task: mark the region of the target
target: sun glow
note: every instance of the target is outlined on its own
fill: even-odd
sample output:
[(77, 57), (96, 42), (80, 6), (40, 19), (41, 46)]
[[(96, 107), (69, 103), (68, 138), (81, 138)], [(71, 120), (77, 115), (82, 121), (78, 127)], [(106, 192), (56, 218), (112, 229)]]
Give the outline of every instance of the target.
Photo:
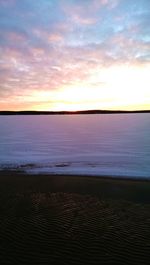
[(150, 89), (150, 65), (144, 66), (143, 68), (138, 66), (122, 65), (118, 65), (114, 67), (100, 69), (94, 72), (92, 71), (91, 75), (87, 79), (80, 82), (78, 81), (60, 88), (58, 91), (40, 93), (37, 99), (38, 100), (42, 98), (46, 100), (51, 100), (52, 108), (55, 110), (70, 110), (72, 111), (88, 109), (128, 109), (130, 110), (139, 108), (149, 108), (150, 96), (149, 87)]
[[(88, 77), (82, 80), (75, 80), (56, 89), (50, 90), (47, 88), (46, 90), (44, 86), (39, 90), (32, 90), (29, 95), (26, 90), (25, 95), (15, 98), (14, 97), (14, 101), (18, 103), (18, 109), (24, 108), (22, 109), (43, 110), (50, 110), (59, 111), (63, 110), (70, 111), (98, 109), (111, 109), (109, 110), (118, 109), (127, 110), (146, 109), (150, 109), (150, 64), (142, 66), (136, 65), (127, 65), (121, 64), (119, 65), (113, 66), (105, 68), (100, 67), (99, 69), (91, 69)], [(26, 109), (22, 104), (22, 101), (29, 103)], [(13, 104), (13, 100), (13, 98), (11, 102), (9, 98), (9, 103)], [(21, 103), (19, 106), (19, 100)]]

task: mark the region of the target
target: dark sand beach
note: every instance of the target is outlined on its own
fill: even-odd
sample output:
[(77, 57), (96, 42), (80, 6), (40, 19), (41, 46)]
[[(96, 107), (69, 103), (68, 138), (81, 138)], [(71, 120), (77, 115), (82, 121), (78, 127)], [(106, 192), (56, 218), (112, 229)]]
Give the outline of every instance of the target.
[(16, 264), (20, 265), (37, 264), (121, 264), (141, 264), (143, 265), (150, 264), (150, 182), (139, 180), (124, 180), (99, 177), (75, 176), (30, 175), (20, 172), (0, 171), (0, 264)]

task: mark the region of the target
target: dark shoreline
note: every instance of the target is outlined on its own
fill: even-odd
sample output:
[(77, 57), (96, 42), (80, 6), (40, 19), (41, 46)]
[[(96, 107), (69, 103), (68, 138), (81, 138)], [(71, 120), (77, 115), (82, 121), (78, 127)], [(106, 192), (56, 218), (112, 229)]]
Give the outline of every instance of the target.
[(63, 175), (27, 174), (22, 171), (9, 171), (0, 171), (0, 264), (19, 265), (47, 265), (51, 264), (87, 265), (111, 264), (130, 265), (149, 265), (150, 254), (150, 181), (119, 179), (108, 178), (104, 177), (76, 176)]
[[(95, 180), (93, 179), (104, 180), (124, 181), (143, 182), (150, 182), (150, 175), (148, 176), (138, 176), (116, 175), (107, 175), (103, 174), (103, 175), (78, 173), (73, 174), (67, 173), (55, 173), (40, 171), (42, 172), (34, 171), (32, 173), (32, 164), (31, 166), (31, 170), (30, 172), (30, 168), (26, 170), (22, 169), (22, 166), (18, 167), (17, 166), (13, 168), (5, 168), (1, 169), (0, 167), (0, 178), (2, 174), (3, 175), (16, 175), (23, 176), (21, 175), (30, 176), (28, 177), (33, 176), (37, 177), (41, 176), (50, 177), (57, 177), (80, 178), (85, 178)], [(25, 168), (24, 164), (23, 167), (24, 168)]]
[(29, 111), (9, 111), (5, 110), (7, 111), (0, 111), (0, 115), (76, 115), (80, 114), (84, 115), (89, 114), (126, 114), (143, 113), (150, 113), (150, 110), (129, 110), (131, 111), (123, 110), (92, 110), (74, 111)]
[(57, 174), (46, 174), (42, 173), (38, 174), (26, 173), (25, 171), (11, 170), (0, 170), (0, 191), (2, 191), (9, 186), (9, 191), (16, 192), (21, 190), (28, 193), (28, 189), (35, 191), (37, 190), (43, 192), (67, 192), (85, 194), (89, 194), (93, 196), (97, 196), (105, 198), (123, 199), (140, 203), (150, 203), (150, 179), (144, 178), (127, 178), (107, 176), (99, 176), (79, 175)]

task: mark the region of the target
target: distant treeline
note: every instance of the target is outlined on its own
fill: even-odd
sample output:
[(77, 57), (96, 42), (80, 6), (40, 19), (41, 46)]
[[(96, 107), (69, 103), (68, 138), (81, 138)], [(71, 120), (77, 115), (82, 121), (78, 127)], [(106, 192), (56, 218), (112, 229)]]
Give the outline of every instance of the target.
[(84, 110), (80, 111), (0, 111), (0, 115), (65, 115), (82, 114), (112, 114), (129, 113), (150, 113), (150, 110), (138, 110), (134, 111), (118, 110)]

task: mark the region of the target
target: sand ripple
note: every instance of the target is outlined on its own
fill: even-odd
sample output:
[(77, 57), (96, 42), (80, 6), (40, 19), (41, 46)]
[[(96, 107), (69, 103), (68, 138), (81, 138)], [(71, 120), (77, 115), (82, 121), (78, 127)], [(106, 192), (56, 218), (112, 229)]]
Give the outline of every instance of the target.
[(138, 204), (132, 202), (112, 200), (102, 200), (94, 196), (64, 193), (18, 193), (17, 195), (5, 196), (1, 197), (0, 210), (1, 215), (0, 222), (0, 264), (16, 264), (21, 265), (36, 264), (65, 264), (69, 265), (74, 264), (144, 264), (142, 265), (150, 264), (150, 205)]

